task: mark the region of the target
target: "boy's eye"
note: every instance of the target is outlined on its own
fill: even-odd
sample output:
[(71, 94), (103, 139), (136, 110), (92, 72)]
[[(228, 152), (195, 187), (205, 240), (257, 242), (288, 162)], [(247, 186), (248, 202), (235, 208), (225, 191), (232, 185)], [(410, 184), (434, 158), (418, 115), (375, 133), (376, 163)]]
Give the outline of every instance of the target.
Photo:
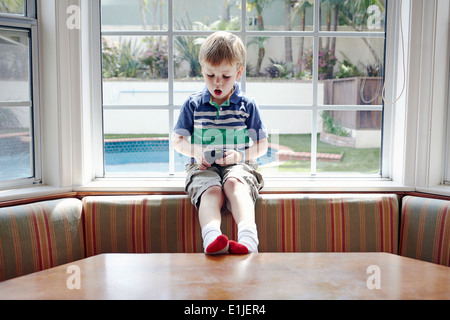
[(229, 79), (231, 77), (229, 76), (223, 76), (224, 79)]
[(207, 75), (209, 78), (213, 78), (215, 76), (213, 75), (207, 74)]

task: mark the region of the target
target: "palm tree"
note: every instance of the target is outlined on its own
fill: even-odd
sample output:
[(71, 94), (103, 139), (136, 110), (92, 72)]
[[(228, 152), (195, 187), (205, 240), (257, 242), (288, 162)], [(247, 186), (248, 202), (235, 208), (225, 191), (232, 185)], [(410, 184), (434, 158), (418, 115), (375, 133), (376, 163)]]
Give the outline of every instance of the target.
[[(369, 16), (367, 10), (372, 5), (377, 5), (384, 14), (385, 10), (385, 5), (383, 0), (324, 0), (322, 3), (325, 10), (327, 19), (326, 24), (326, 31), (336, 31), (339, 23), (339, 19), (343, 19), (344, 23), (351, 27), (357, 31), (362, 31), (363, 28)], [(320, 50), (333, 56), (335, 56), (336, 46), (336, 37), (327, 38), (325, 46), (322, 46), (322, 42), (320, 40)], [(380, 61), (378, 54), (370, 41), (365, 36), (362, 40), (368, 48), (376, 62)], [(332, 12), (334, 12), (334, 17), (333, 28), (331, 28), (331, 24)], [(319, 20), (319, 24), (321, 27), (321, 23)]]
[[(293, 6), (292, 18), (293, 20), (296, 16), (300, 15), (300, 19), (301, 31), (305, 31), (306, 25), (306, 10), (311, 7), (313, 6), (311, 2), (311, 0), (300, 0), (295, 2)], [(304, 56), (304, 38), (302, 37), (300, 38), (299, 55), (297, 65), (298, 70), (300, 73), (300, 71), (304, 70), (304, 64), (303, 66)]]
[[(385, 14), (385, 1), (381, 0), (343, 0), (340, 17), (350, 26), (357, 31), (362, 31), (368, 17), (367, 9), (372, 5), (377, 5), (380, 9), (383, 14)], [(371, 42), (366, 38), (362, 38), (375, 60), (376, 61), (381, 61), (381, 60)]]
[[(271, 0), (247, 0), (247, 10), (255, 9), (257, 13), (257, 27), (258, 31), (264, 30), (264, 23), (262, 13), (265, 6), (271, 2)], [(265, 54), (265, 50), (264, 46), (267, 39), (266, 37), (260, 37), (255, 41), (249, 42), (249, 44), (258, 44), (258, 58), (255, 70), (256, 75), (260, 75), (260, 71), (261, 67)]]
[[(285, 4), (284, 6), (285, 10), (285, 31), (291, 31), (292, 29), (292, 15), (295, 14), (295, 11), (291, 11), (297, 2), (296, 0), (284, 0)], [(285, 62), (287, 63), (291, 63), (291, 65), (293, 61), (292, 46), (292, 38), (290, 37), (285, 37)]]

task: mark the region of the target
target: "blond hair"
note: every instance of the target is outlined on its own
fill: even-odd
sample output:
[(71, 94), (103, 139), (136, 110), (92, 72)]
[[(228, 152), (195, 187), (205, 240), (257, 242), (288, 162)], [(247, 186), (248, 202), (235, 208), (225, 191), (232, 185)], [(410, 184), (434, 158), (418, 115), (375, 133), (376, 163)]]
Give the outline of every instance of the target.
[(199, 53), (199, 61), (202, 67), (207, 63), (215, 67), (220, 65), (223, 63), (227, 63), (231, 65), (236, 62), (238, 70), (245, 65), (246, 57), (246, 52), (244, 44), (239, 37), (231, 33), (223, 31), (218, 31), (209, 36), (202, 44)]

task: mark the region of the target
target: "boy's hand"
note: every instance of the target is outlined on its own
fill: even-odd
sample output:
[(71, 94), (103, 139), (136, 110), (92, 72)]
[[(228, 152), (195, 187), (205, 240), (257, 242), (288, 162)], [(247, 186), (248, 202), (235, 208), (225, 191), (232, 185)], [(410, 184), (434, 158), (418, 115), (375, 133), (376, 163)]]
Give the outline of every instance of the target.
[(204, 153), (202, 152), (197, 152), (194, 157), (196, 161), (196, 162), (199, 166), (200, 171), (201, 170), (205, 170), (210, 167), (211, 167), (211, 164), (208, 163), (204, 156)]
[(220, 166), (226, 166), (239, 163), (242, 162), (243, 158), (243, 156), (242, 152), (234, 150), (227, 150), (225, 153), (225, 157), (221, 159), (215, 161), (216, 164)]

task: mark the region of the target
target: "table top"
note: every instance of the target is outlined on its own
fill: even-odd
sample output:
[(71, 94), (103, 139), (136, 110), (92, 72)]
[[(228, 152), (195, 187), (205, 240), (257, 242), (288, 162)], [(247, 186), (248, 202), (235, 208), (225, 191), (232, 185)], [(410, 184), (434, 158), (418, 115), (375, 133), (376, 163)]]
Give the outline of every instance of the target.
[(235, 255), (209, 256), (202, 254), (103, 254), (0, 283), (0, 299), (127, 299), (174, 300), (280, 300), (305, 299), (450, 299), (450, 268), (422, 261), (385, 253), (259, 253), (241, 256)]

